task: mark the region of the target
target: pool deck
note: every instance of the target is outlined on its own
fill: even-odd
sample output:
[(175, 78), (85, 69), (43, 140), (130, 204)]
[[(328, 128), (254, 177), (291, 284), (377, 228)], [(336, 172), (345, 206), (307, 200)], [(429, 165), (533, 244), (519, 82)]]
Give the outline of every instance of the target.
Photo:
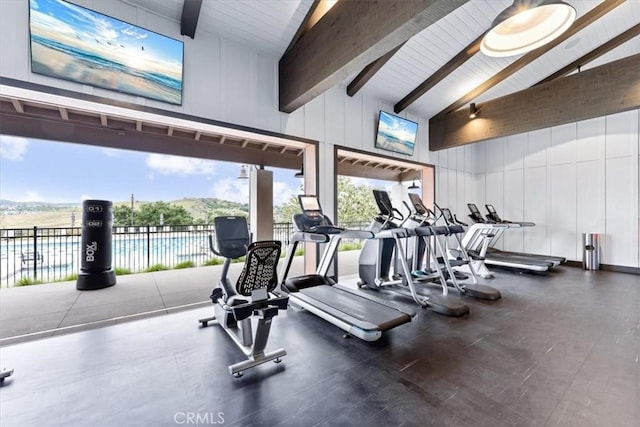
[[(90, 291), (77, 291), (75, 281), (7, 288), (0, 288), (0, 346), (7, 345), (120, 323), (210, 305), (209, 294), (219, 278), (222, 266), (201, 267), (118, 276), (116, 285), (103, 289)], [(359, 251), (341, 252), (339, 266), (341, 275), (353, 275), (356, 271)], [(303, 257), (295, 257), (289, 275), (300, 275), (303, 271)], [(238, 276), (243, 264), (232, 264), (228, 276), (234, 281)]]

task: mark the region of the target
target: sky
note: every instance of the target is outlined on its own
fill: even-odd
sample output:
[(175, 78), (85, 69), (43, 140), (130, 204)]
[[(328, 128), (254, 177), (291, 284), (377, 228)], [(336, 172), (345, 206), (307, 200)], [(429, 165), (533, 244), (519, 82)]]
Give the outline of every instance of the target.
[[(99, 147), (81, 144), (56, 142), (0, 135), (0, 199), (20, 202), (78, 203), (88, 198), (116, 201), (128, 201), (133, 193), (135, 201), (169, 201), (192, 197), (221, 199), (244, 203), (249, 203), (248, 180), (239, 180), (240, 164)], [(293, 177), (297, 171), (285, 169), (266, 168), (273, 171), (274, 181), (274, 205), (279, 206), (300, 192), (302, 179)]]

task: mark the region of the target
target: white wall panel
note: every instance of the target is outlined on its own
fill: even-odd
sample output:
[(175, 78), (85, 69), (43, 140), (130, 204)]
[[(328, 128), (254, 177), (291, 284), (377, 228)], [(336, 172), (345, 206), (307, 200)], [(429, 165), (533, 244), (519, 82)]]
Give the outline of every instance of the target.
[(576, 123), (571, 123), (553, 127), (551, 129), (551, 144), (547, 153), (547, 165), (557, 165), (567, 163), (571, 163), (575, 161), (575, 151), (574, 144), (576, 144)]
[(343, 145), (345, 140), (345, 103), (344, 90), (341, 86), (337, 86), (324, 93), (325, 101), (325, 121), (324, 125), (325, 129), (325, 140), (333, 144)]
[(254, 107), (257, 101), (257, 89), (256, 79), (252, 78), (257, 74), (257, 56), (253, 53), (229, 42), (225, 40), (221, 44), (223, 91), (223, 105), (225, 106), (222, 120), (233, 123), (254, 126), (254, 118), (256, 114)]
[(476, 172), (475, 164), (474, 151), (474, 145), (469, 144), (462, 147), (464, 150), (464, 170), (469, 173), (473, 173)]
[(298, 109), (292, 113), (281, 116), (281, 126), (282, 132), (289, 135), (304, 136), (304, 121), (305, 117), (304, 112), (304, 107)]
[(436, 167), (436, 192), (435, 199), (437, 203), (446, 206), (449, 204), (448, 183), (448, 169), (440, 167)]
[[(486, 197), (486, 173), (479, 173), (474, 175), (474, 197), (465, 201), (468, 203), (475, 203), (481, 206), (485, 203)], [(465, 205), (464, 214), (465, 219), (468, 214), (468, 210)]]
[[(221, 80), (221, 47), (219, 39), (212, 37), (200, 37), (185, 43), (185, 51), (184, 55), (186, 64), (191, 70), (189, 77), (185, 76), (184, 84), (185, 88), (183, 95), (184, 112), (196, 116), (206, 117), (210, 115), (214, 117), (222, 117), (224, 103), (219, 101), (222, 99)], [(199, 57), (199, 67), (190, 67), (193, 57)], [(197, 86), (198, 90), (187, 90), (187, 88)], [(205, 50), (207, 55), (197, 54)], [(279, 130), (279, 116), (276, 125)]]
[(603, 263), (630, 266), (637, 266), (638, 252), (638, 213), (637, 209), (638, 203), (638, 165), (635, 157), (629, 157), (606, 159), (606, 238), (601, 259)]
[(606, 117), (606, 134), (605, 143), (606, 157), (610, 158), (626, 156), (632, 156), (635, 152), (634, 147), (637, 147), (638, 139), (638, 110), (634, 110), (612, 115)]
[(505, 170), (523, 169), (524, 165), (524, 160), (527, 147), (528, 135), (527, 133), (520, 133), (522, 134), (513, 135), (508, 137), (505, 146)]
[(319, 96), (308, 103), (304, 105), (305, 122), (305, 130), (304, 137), (316, 140), (323, 141), (325, 140), (325, 96)]
[(447, 150), (442, 150), (438, 152), (439, 154), (438, 158), (439, 166), (441, 167), (448, 168), (449, 162), (449, 154), (451, 150), (452, 149), (445, 149)]
[(474, 163), (475, 165), (474, 172), (479, 173), (485, 173), (487, 169), (486, 168), (486, 160), (487, 154), (488, 140), (483, 142), (477, 143), (472, 145), (473, 149), (473, 153), (475, 161)]
[[(486, 176), (485, 202), (478, 203), (478, 208), (482, 214), (486, 217), (486, 210), (485, 205), (486, 203), (494, 205), (498, 212), (503, 211), (504, 189), (504, 172), (500, 171), (501, 172), (488, 172)], [(504, 249), (504, 240), (500, 238), (494, 246), (499, 249)]]
[(26, 80), (30, 70), (29, 55), (30, 50), (28, 33), (29, 23), (29, 1), (0, 1), (0, 75), (11, 78)]
[(550, 145), (551, 137), (551, 129), (549, 128), (529, 132), (527, 146), (527, 154), (525, 160), (525, 167), (535, 167), (546, 166), (546, 158), (547, 150)]
[(466, 170), (465, 166), (465, 147), (457, 147), (456, 150), (456, 162), (457, 170), (461, 171), (465, 171)]
[(460, 211), (465, 205), (467, 197), (466, 190), (467, 179), (468, 173), (461, 171), (457, 171), (456, 184), (456, 195), (454, 199), (450, 201), (448, 206), (454, 213)]
[(550, 253), (557, 256), (563, 256), (571, 259), (576, 252), (577, 243), (576, 236), (576, 178), (575, 163), (551, 166), (548, 171), (549, 179), (550, 204), (549, 209), (549, 218), (547, 230), (550, 241)]
[[(257, 90), (260, 95), (257, 99), (257, 114), (255, 126), (262, 129), (278, 132), (280, 131), (280, 118), (281, 114), (278, 110), (278, 93), (277, 86), (273, 84), (278, 79), (278, 63), (273, 59), (258, 55)], [(216, 97), (209, 97), (209, 104), (215, 103)], [(211, 67), (215, 67), (214, 63)]]
[(447, 182), (448, 187), (447, 194), (448, 192), (447, 202), (446, 206), (457, 205), (458, 196), (457, 192), (458, 188), (458, 171), (452, 169), (448, 169), (448, 184)]
[(576, 253), (570, 259), (578, 261), (582, 261), (582, 247), (581, 243), (582, 233), (598, 233), (604, 235), (605, 231), (605, 177), (604, 160), (594, 160), (585, 162), (577, 162), (576, 167), (576, 240), (579, 244)]
[[(504, 178), (504, 204), (502, 208), (497, 210), (502, 219), (508, 220), (516, 222), (521, 221), (525, 221), (524, 204), (524, 169), (514, 169), (505, 171)], [(505, 250), (520, 252), (524, 252), (524, 230), (521, 228), (507, 230), (503, 236)]]
[(354, 148), (362, 148), (362, 96), (357, 95), (353, 97), (345, 97), (345, 138), (344, 145)]
[(576, 158), (577, 161), (593, 160), (599, 159), (604, 157), (605, 149), (605, 117), (601, 117), (578, 122), (577, 127)]
[(504, 158), (505, 146), (506, 138), (498, 138), (487, 142), (486, 163), (486, 172), (495, 172), (500, 171), (504, 169)]
[(386, 155), (390, 155), (389, 151), (380, 150), (375, 148), (375, 139), (376, 125), (379, 115), (380, 105), (379, 107), (378, 101), (371, 97), (363, 96), (362, 115), (362, 134), (361, 149), (368, 151), (376, 151)]
[(547, 238), (547, 172), (546, 167), (525, 168), (524, 181), (524, 208), (527, 221), (536, 222), (536, 227), (527, 227), (524, 231), (524, 246), (525, 252), (544, 254), (549, 254), (550, 244)]

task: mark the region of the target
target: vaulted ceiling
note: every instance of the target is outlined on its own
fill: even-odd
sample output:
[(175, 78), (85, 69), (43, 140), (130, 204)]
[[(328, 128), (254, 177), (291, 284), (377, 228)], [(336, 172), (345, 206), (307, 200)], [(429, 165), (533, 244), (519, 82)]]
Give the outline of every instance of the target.
[[(196, 31), (206, 31), (248, 46), (265, 55), (280, 59), (281, 85), (281, 111), (291, 112), (332, 86), (343, 85), (351, 95), (361, 93), (393, 106), (396, 112), (406, 112), (425, 118), (440, 116), (466, 106), (471, 102), (481, 103), (529, 88), (547, 78), (553, 79), (588, 69), (640, 53), (640, 0), (567, 0), (577, 11), (577, 21), (564, 37), (553, 45), (528, 54), (504, 58), (488, 57), (478, 51), (478, 42), (493, 20), (513, 0), (408, 0), (397, 2), (302, 0), (202, 0)], [(180, 23), (184, 4), (200, 0), (125, 0)], [(324, 16), (309, 21), (313, 11), (333, 5)]]

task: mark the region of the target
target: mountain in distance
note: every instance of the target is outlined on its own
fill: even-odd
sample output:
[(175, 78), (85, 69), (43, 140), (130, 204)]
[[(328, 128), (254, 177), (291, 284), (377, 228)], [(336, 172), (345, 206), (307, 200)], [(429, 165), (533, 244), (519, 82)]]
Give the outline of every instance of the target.
[[(73, 221), (75, 226), (81, 226), (81, 202), (73, 203), (25, 202), (18, 202), (2, 199), (0, 203), (0, 228), (30, 228), (34, 226), (43, 227), (70, 227)], [(167, 203), (183, 207), (191, 214), (194, 219), (205, 219), (220, 215), (248, 215), (249, 205), (225, 200), (210, 198), (184, 198), (179, 200), (167, 201)], [(113, 202), (114, 207), (120, 205), (130, 206), (132, 201)], [(148, 201), (134, 201), (134, 209), (139, 208), (142, 204), (151, 203)]]

